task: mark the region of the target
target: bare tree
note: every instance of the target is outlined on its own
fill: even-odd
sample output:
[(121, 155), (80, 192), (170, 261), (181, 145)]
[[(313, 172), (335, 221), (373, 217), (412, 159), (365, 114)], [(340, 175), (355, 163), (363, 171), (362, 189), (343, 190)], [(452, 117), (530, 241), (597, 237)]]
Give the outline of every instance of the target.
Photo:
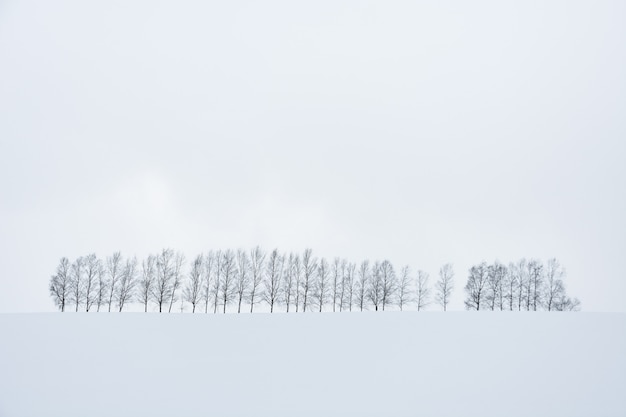
[(490, 265), (487, 270), (488, 279), (487, 281), (488, 287), (487, 300), (492, 311), (497, 307), (501, 310), (503, 310), (504, 302), (503, 286), (507, 275), (507, 267), (495, 260), (494, 264)]
[(289, 257), (286, 264), (283, 274), (283, 294), (286, 307), (286, 312), (288, 313), (291, 302), (294, 295), (295, 267), (295, 257), (293, 253), (290, 253)]
[(178, 252), (174, 257), (172, 278), (171, 283), (170, 300), (168, 312), (171, 313), (172, 308), (173, 304), (177, 301), (176, 295), (179, 288), (182, 282), (183, 272), (183, 265), (185, 260), (184, 255)]
[(84, 266), (85, 262), (83, 257), (78, 257), (75, 261), (70, 267), (71, 291), (72, 302), (75, 304), (75, 311), (78, 312), (80, 306), (83, 302), (85, 297), (84, 292)]
[(156, 258), (156, 278), (153, 286), (152, 287), (152, 298), (158, 307), (159, 313), (161, 313), (168, 299), (170, 299), (172, 291), (172, 283), (174, 275), (174, 259), (175, 255), (173, 249), (163, 249), (161, 253)]
[(344, 299), (346, 295), (347, 283), (347, 262), (344, 258), (341, 261), (339, 276), (339, 292), (338, 299), (339, 311), (342, 312), (345, 304), (345, 300)]
[(236, 277), (236, 266), (235, 253), (231, 250), (226, 250), (223, 255), (220, 269), (221, 269), (222, 284), (221, 285), (221, 300), (223, 307), (223, 313), (226, 314), (226, 307), (233, 299), (236, 293), (235, 291)]
[(402, 312), (404, 307), (409, 302), (413, 301), (413, 295), (412, 284), (413, 284), (410, 273), (410, 269), (408, 265), (402, 268), (399, 282), (398, 287), (398, 306)]
[(264, 277), (264, 265), (266, 253), (258, 246), (251, 250), (250, 257), (250, 265), (251, 279), (249, 297), (250, 307), (250, 311), (252, 314), (254, 306), (258, 301), (257, 295)]
[(397, 289), (397, 279), (394, 268), (391, 263), (387, 259), (381, 263), (380, 269), (382, 285), (382, 310), (384, 311), (386, 305), (394, 303)]
[(96, 298), (97, 312), (99, 312), (101, 307), (106, 304), (106, 297), (108, 293), (108, 289), (105, 268), (102, 262), (100, 261), (98, 266), (97, 277), (97, 289)]
[(352, 311), (356, 284), (356, 273), (355, 275), (356, 268), (356, 264), (352, 263), (348, 263), (346, 266), (344, 278), (344, 290), (345, 294), (343, 298), (342, 303), (343, 308), (347, 307), (349, 311)]
[(518, 311), (521, 311), (525, 304), (528, 311), (529, 305), (526, 301), (531, 299), (526, 296), (527, 293), (526, 288), (530, 288), (528, 285), (529, 280), (527, 274), (526, 259), (523, 258), (517, 262), (515, 269), (517, 273), (517, 303)]
[(541, 297), (545, 308), (549, 311), (580, 311), (580, 301), (576, 298), (571, 298), (566, 295), (565, 285), (563, 281), (565, 277), (566, 272), (557, 259), (553, 258), (548, 260), (545, 269), (543, 289), (543, 293)]
[(250, 262), (248, 256), (246, 252), (241, 249), (237, 251), (237, 274), (236, 283), (237, 305), (238, 305), (237, 312), (240, 313), (243, 300), (244, 300), (248, 292), (248, 288), (250, 284)]
[(303, 312), (306, 312), (307, 306), (309, 302), (310, 291), (311, 292), (314, 285), (314, 275), (317, 268), (317, 264), (316, 260), (312, 256), (312, 250), (307, 248), (304, 252), (302, 260), (302, 266), (303, 276), (301, 288)]
[(192, 304), (192, 313), (195, 313), (196, 307), (200, 303), (202, 288), (204, 281), (204, 259), (202, 254), (198, 254), (192, 263), (187, 282), (183, 290), (183, 295), (182, 300)]
[(541, 300), (543, 280), (543, 266), (540, 261), (532, 259), (528, 262), (527, 266), (529, 281), (528, 285), (529, 289), (529, 309), (531, 305), (534, 312), (538, 310), (536, 309), (541, 306)]
[(436, 284), (436, 291), (435, 298), (438, 304), (442, 306), (444, 311), (446, 311), (448, 306), (453, 289), (453, 283), (454, 273), (452, 264), (447, 263), (440, 268), (439, 275), (439, 279)]
[(330, 272), (330, 268), (328, 263), (323, 257), (319, 263), (317, 269), (317, 279), (315, 283), (314, 290), (314, 294), (317, 304), (319, 308), (319, 312), (322, 312), (323, 306), (327, 303), (329, 295), (329, 288), (330, 280), (329, 276)]
[(266, 267), (267, 271), (265, 275), (264, 286), (264, 290), (262, 294), (263, 300), (270, 306), (270, 313), (273, 313), (274, 307), (277, 303), (279, 299), (281, 278), (283, 267), (284, 257), (280, 256), (277, 249), (274, 249), (270, 255)]
[(110, 257), (106, 259), (107, 287), (109, 292), (108, 299), (108, 310), (110, 313), (113, 304), (114, 298), (116, 291), (116, 286), (121, 276), (123, 267), (122, 262), (122, 256), (120, 252), (116, 252)]
[(295, 254), (293, 269), (294, 279), (294, 291), (293, 289), (295, 300), (294, 299), (295, 308), (295, 312), (297, 313), (299, 308), (300, 302), (300, 291), (302, 276), (302, 269), (299, 254)]
[(155, 280), (156, 270), (156, 259), (153, 255), (149, 255), (148, 258), (142, 261), (142, 273), (141, 278), (139, 282), (139, 300), (144, 306), (144, 312), (147, 312), (148, 304), (152, 297)]
[(222, 252), (219, 250), (215, 252), (214, 257), (215, 266), (214, 268), (214, 276), (212, 279), (211, 296), (213, 300), (213, 313), (216, 314), (220, 299), (221, 288), (222, 282), (222, 266)]
[(71, 280), (70, 275), (70, 263), (67, 257), (62, 257), (57, 267), (56, 274), (51, 277), (49, 288), (50, 294), (52, 296), (53, 300), (62, 313), (65, 311), (66, 304), (70, 296), (70, 290), (71, 292), (70, 284)]
[(507, 269), (507, 273), (505, 277), (505, 281), (503, 286), (504, 292), (504, 298), (508, 305), (509, 310), (512, 311), (514, 310), (516, 304), (517, 296), (516, 291), (518, 287), (518, 283), (519, 275), (516, 264), (511, 261)]
[(98, 295), (98, 274), (100, 270), (100, 262), (94, 253), (92, 253), (84, 258), (85, 276), (84, 290), (85, 310), (87, 313), (92, 309), (93, 305), (97, 303)]
[(337, 257), (335, 257), (332, 266), (332, 283), (331, 281), (332, 287), (332, 295), (331, 293), (333, 313), (336, 311), (336, 306), (339, 300), (339, 288), (341, 277), (340, 269), (341, 263), (340, 259)]
[(417, 273), (416, 294), (417, 310), (420, 311), (430, 304), (430, 300), (431, 290), (429, 286), (429, 274), (419, 269)]
[(137, 282), (137, 266), (138, 262), (135, 256), (131, 259), (127, 259), (118, 285), (116, 298), (118, 310), (121, 313), (125, 304), (133, 301), (135, 289)]
[(544, 300), (546, 309), (550, 311), (554, 310), (556, 302), (565, 296), (565, 289), (563, 281), (563, 277), (565, 276), (565, 271), (560, 264), (555, 258), (553, 258), (548, 260), (546, 267), (546, 280)]
[(467, 296), (465, 303), (466, 310), (480, 310), (481, 305), (481, 301), (483, 301), (485, 289), (486, 289), (488, 280), (488, 267), (485, 261), (480, 264), (473, 266), (469, 269), (469, 274), (465, 289)]
[(211, 295), (212, 293), (214, 273), (213, 269), (215, 268), (215, 253), (210, 250), (204, 258), (204, 281), (202, 289), (202, 300), (204, 304), (205, 308), (205, 314), (208, 313), (208, 307), (211, 300)]
[(367, 292), (367, 297), (374, 307), (375, 311), (378, 311), (379, 307), (382, 303), (382, 299), (383, 287), (382, 281), (381, 266), (378, 261), (373, 264), (371, 275)]
[(524, 272), (525, 280), (525, 297), (524, 297), (526, 304), (526, 311), (530, 311), (532, 307), (532, 302), (533, 298), (532, 291), (533, 286), (531, 277), (532, 273), (534, 260), (530, 259), (526, 264), (526, 268)]
[(364, 309), (368, 296), (370, 277), (369, 261), (365, 260), (360, 265), (358, 273), (358, 280), (356, 284), (356, 303), (361, 312)]

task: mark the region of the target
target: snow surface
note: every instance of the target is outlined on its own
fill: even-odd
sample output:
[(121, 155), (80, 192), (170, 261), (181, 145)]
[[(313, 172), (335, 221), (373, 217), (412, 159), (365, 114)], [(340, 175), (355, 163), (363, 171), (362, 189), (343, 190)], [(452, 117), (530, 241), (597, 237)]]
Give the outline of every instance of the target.
[(0, 315), (0, 417), (190, 416), (450, 416), (626, 416), (626, 314), (564, 313), (461, 313), (371, 312), (363, 313), (203, 315), (181, 314), (100, 313)]

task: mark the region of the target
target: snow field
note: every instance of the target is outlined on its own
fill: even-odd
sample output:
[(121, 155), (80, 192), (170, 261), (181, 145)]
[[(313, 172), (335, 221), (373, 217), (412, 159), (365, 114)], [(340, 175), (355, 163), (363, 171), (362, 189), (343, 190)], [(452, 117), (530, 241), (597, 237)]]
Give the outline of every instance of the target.
[(504, 416), (626, 416), (626, 314), (580, 313), (432, 312), (253, 314), (160, 314), (126, 313), (118, 314), (68, 313), (0, 315), (0, 417), (221, 416)]

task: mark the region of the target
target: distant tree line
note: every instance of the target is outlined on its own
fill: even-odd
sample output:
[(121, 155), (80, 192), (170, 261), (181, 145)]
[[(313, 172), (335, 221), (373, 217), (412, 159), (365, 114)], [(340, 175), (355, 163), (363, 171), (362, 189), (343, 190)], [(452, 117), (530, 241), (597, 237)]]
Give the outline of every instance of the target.
[[(431, 289), (429, 274), (421, 270), (414, 272), (407, 265), (398, 270), (387, 260), (372, 262), (366, 260), (358, 264), (337, 257), (331, 260), (315, 257), (310, 248), (301, 253), (281, 253), (277, 250), (266, 252), (258, 246), (250, 250), (218, 250), (198, 255), (187, 264), (184, 255), (171, 249), (165, 249), (140, 261), (136, 257), (124, 258), (119, 251), (101, 260), (94, 253), (71, 261), (62, 257), (55, 273), (50, 279), (49, 292), (60, 311), (122, 311), (131, 303), (140, 305), (143, 311), (173, 312), (172, 310), (211, 313), (231, 311), (252, 313), (260, 304), (271, 313), (280, 309), (286, 312), (327, 311), (400, 310), (411, 309), (422, 310), (433, 302), (447, 310), (454, 287), (454, 271), (451, 264), (445, 264), (440, 268), (437, 280)], [(468, 293), (467, 308), (481, 309), (481, 297), (493, 309), (515, 309), (508, 299), (514, 299), (519, 309), (573, 310), (579, 308), (579, 302), (566, 297), (563, 283), (564, 271), (556, 264), (554, 271), (549, 267), (540, 269), (541, 279), (528, 274), (527, 261), (519, 263), (521, 269), (496, 264), (488, 266), (484, 263), (471, 268), (466, 289)], [(489, 287), (491, 268), (497, 266), (503, 277), (492, 291)], [(484, 267), (486, 271), (485, 286), (475, 293), (478, 275), (474, 269)], [(535, 298), (535, 291), (540, 291), (541, 295)], [(550, 289), (552, 297), (546, 293)]]

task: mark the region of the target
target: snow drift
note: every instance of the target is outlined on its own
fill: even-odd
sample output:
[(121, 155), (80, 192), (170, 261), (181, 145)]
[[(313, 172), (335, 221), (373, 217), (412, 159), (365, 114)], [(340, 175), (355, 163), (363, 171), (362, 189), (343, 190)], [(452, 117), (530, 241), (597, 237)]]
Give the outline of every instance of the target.
[(192, 416), (518, 416), (626, 416), (626, 314), (562, 313), (386, 313), (193, 315), (189, 314), (67, 314), (0, 315), (0, 417)]

